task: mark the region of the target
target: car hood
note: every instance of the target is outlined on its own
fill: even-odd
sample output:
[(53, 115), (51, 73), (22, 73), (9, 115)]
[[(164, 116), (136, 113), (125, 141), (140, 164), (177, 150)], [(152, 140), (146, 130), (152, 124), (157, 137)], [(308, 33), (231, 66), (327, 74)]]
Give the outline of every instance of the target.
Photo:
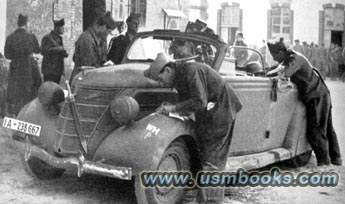
[(97, 68), (89, 70), (85, 70), (85, 71), (78, 74), (73, 81), (73, 85), (85, 87), (102, 88), (129, 88), (138, 87), (145, 88), (158, 87), (162, 86), (157, 82), (147, 78), (144, 75), (144, 70), (149, 69), (149, 64), (137, 63), (130, 63), (128, 64), (124, 64), (107, 67)]

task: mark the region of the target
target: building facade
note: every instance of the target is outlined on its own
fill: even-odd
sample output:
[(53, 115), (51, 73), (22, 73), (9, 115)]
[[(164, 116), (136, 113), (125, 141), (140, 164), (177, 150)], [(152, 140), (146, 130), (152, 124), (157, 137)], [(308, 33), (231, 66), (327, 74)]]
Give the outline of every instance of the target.
[(271, 0), (270, 3), (271, 8), (267, 12), (267, 39), (284, 38), (284, 41), (289, 44), (293, 42), (293, 28), (294, 12), (291, 8), (291, 4), (292, 0)]
[[(245, 39), (249, 44), (261, 46), (262, 40), (269, 40), (274, 38), (283, 37), (285, 42), (292, 44), (297, 39), (302, 42), (306, 41), (309, 45), (312, 41), (315, 45), (324, 43), (328, 48), (331, 42), (340, 44), (345, 48), (345, 30), (344, 26), (345, 22), (345, 4), (344, 0), (262, 0), (258, 1), (246, 0), (233, 0), (240, 4), (239, 6), (242, 11), (242, 18), (241, 16), (242, 26), (240, 30), (244, 32)], [(237, 3), (222, 3), (226, 0), (217, 0), (211, 4), (210, 19), (218, 23), (211, 26), (216, 29), (218, 34), (226, 41), (227, 34), (223, 27), (231, 27), (224, 24), (222, 17), (227, 16), (229, 22), (232, 14), (219, 14), (225, 11), (224, 7), (231, 7)], [(210, 20), (209, 24), (213, 23)]]
[(227, 3), (223, 3), (222, 2), (221, 7), (222, 8), (217, 11), (217, 32), (224, 41), (230, 44), (233, 44), (235, 40), (235, 36), (237, 32), (242, 32), (242, 29), (243, 11), (240, 7), (239, 3), (232, 2), (231, 6)]
[(337, 44), (343, 47), (345, 46), (345, 5), (336, 3), (338, 4), (332, 5), (330, 2), (329, 4), (325, 4), (324, 3), (323, 8), (324, 9), (319, 12), (319, 43), (323, 43), (328, 47), (332, 43)]
[(122, 20), (126, 20), (127, 16), (131, 13), (137, 13), (141, 14), (140, 23), (140, 30), (144, 31), (156, 29), (176, 29), (183, 30), (187, 24), (188, 20), (194, 20), (198, 18), (205, 21), (208, 19), (208, 15), (207, 11), (208, 7), (208, 0), (159, 0), (161, 1), (153, 0), (106, 0), (106, 7), (108, 11), (111, 11), (113, 18), (118, 21)]

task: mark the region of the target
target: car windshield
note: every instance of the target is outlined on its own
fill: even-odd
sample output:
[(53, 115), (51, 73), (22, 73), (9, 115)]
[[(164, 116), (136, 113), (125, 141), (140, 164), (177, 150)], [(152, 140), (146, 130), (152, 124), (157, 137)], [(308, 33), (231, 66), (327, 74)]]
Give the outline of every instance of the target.
[(170, 57), (177, 60), (182, 59), (192, 59), (207, 64), (213, 67), (216, 56), (217, 50), (215, 46), (209, 43), (195, 40), (196, 39), (179, 38), (167, 37), (145, 36), (135, 40), (132, 45), (128, 52), (127, 56), (129, 60), (134, 61), (152, 61), (156, 58), (157, 54), (162, 52), (172, 56)]

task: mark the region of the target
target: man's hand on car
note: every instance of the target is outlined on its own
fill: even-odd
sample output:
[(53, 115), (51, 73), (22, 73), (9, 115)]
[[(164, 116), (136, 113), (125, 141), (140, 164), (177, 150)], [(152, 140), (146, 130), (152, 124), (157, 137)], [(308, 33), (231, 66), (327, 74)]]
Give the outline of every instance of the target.
[(158, 113), (169, 115), (167, 114), (172, 113), (176, 112), (176, 107), (175, 105), (167, 104), (163, 104), (155, 111)]

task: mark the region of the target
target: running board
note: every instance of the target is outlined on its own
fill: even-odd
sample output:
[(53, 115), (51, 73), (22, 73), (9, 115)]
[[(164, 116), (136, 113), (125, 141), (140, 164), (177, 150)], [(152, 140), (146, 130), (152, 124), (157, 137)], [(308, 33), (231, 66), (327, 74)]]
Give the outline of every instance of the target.
[(293, 155), (291, 151), (285, 148), (277, 148), (272, 150), (264, 152), (253, 154), (241, 156), (234, 156), (228, 157), (226, 166), (226, 170), (229, 171), (237, 171), (237, 169), (242, 168), (246, 170), (258, 169), (259, 168), (264, 167), (270, 164), (285, 160), (290, 159), (294, 156)]

